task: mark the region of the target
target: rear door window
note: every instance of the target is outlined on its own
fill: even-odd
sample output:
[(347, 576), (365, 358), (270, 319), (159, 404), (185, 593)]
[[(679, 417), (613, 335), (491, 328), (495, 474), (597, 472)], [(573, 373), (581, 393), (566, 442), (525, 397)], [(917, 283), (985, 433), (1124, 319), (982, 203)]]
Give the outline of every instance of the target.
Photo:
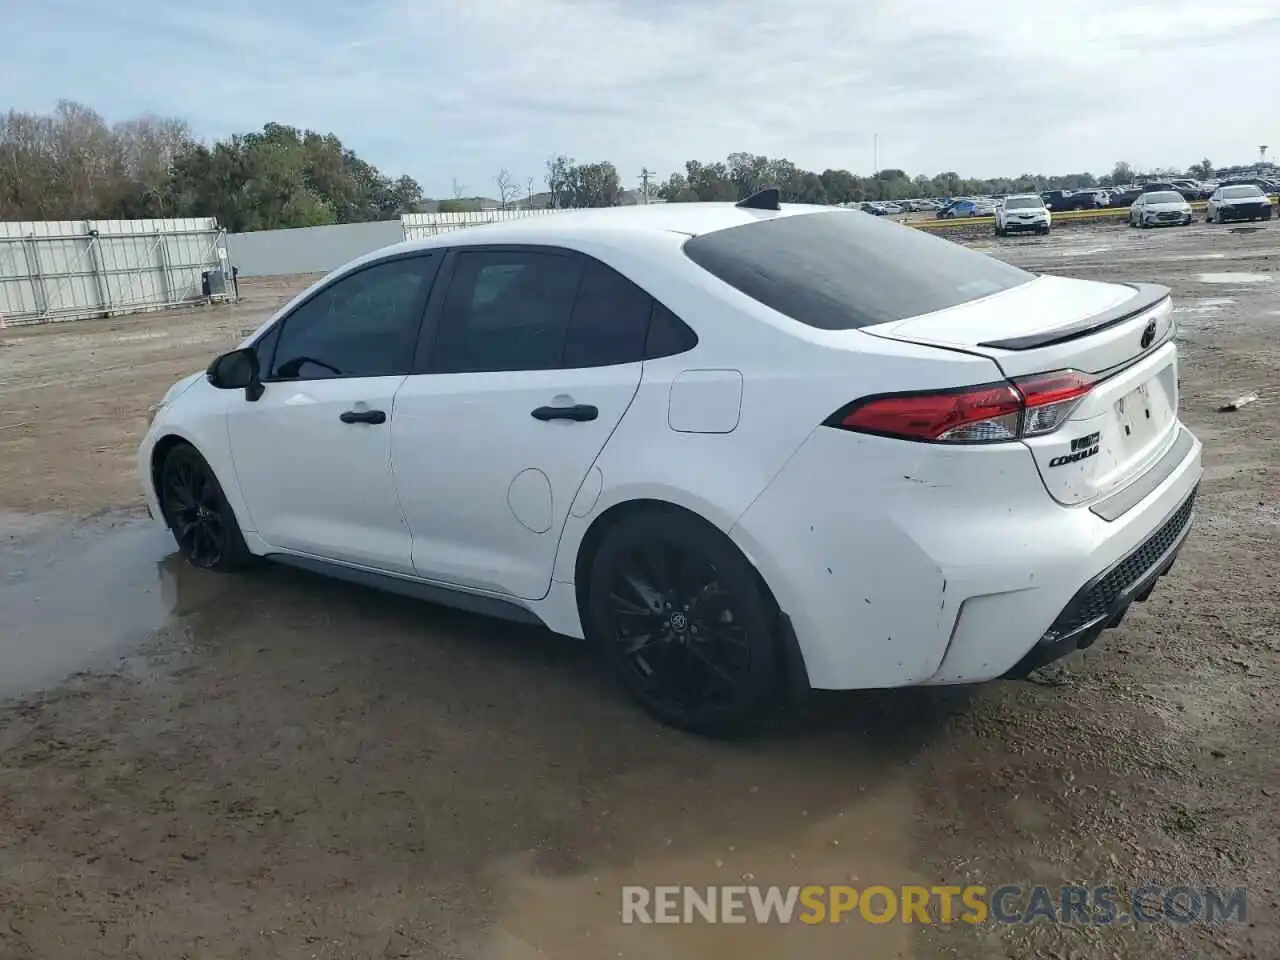
[(684, 246), (685, 255), (705, 270), (754, 299), (801, 323), (823, 329), (842, 330), (899, 320), (952, 307), (1029, 283), (1035, 275), (923, 231), (841, 209), (762, 220), (693, 237)]
[(441, 314), (432, 363), (432, 372), (447, 373), (554, 369), (560, 366), (583, 264), (582, 257), (568, 253), (521, 250), (478, 250), (459, 252)]

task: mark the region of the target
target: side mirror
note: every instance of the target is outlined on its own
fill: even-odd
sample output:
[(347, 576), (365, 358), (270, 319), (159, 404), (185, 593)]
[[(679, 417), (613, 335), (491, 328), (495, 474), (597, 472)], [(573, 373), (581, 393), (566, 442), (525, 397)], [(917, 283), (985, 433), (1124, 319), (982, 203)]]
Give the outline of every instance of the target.
[(260, 398), (264, 389), (261, 382), (257, 354), (251, 347), (232, 351), (219, 356), (209, 366), (206, 375), (211, 385), (219, 389), (245, 389), (246, 399), (252, 402)]

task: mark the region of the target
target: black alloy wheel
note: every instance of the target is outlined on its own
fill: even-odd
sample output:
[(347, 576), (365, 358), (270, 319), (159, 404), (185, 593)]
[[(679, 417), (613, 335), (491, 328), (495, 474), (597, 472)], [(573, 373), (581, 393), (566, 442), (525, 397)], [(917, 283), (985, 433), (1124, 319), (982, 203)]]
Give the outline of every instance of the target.
[(250, 557), (234, 515), (212, 470), (204, 459), (192, 447), (183, 444), (170, 451), (162, 466), (158, 493), (165, 519), (183, 556), (196, 568), (227, 572), (242, 568)]
[(604, 655), (622, 686), (650, 712), (673, 726), (704, 733), (726, 733), (751, 723), (777, 688), (781, 673), (772, 603), (753, 568), (722, 533), (678, 514), (656, 512), (629, 517), (608, 533), (596, 556), (591, 579), (590, 630), (602, 642)]

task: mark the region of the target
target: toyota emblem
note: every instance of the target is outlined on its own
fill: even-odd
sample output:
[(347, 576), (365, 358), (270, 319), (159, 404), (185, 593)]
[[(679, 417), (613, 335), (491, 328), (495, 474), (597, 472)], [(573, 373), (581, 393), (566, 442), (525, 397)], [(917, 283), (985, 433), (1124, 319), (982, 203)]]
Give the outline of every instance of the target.
[(1142, 349), (1146, 349), (1150, 347), (1156, 338), (1157, 325), (1154, 319), (1148, 322), (1141, 336), (1140, 345)]

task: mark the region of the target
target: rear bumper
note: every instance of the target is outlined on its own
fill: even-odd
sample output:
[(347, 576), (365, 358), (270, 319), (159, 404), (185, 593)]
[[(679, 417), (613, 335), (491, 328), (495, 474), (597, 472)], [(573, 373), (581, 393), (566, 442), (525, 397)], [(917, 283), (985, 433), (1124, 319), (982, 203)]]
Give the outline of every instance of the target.
[(1063, 655), (1091, 641), (1168, 568), (1191, 520), (1163, 535), (1167, 523), (1192, 496), (1201, 476), (1201, 445), (1188, 431), (1183, 454), (1139, 499), (1108, 519), (1086, 505), (1064, 506), (1048, 497), (1029, 451), (1017, 444), (996, 448), (943, 450), (823, 427), (816, 431), (728, 533), (757, 567), (792, 626), (811, 686), (822, 690), (981, 682)]
[(1023, 678), (1039, 667), (1092, 645), (1103, 631), (1119, 625), (1132, 603), (1146, 601), (1157, 581), (1171, 569), (1191, 529), (1196, 491), (1191, 494), (1155, 532), (1136, 549), (1106, 570), (1095, 576), (1074, 595), (1042, 638), (1004, 677), (1010, 679)]

